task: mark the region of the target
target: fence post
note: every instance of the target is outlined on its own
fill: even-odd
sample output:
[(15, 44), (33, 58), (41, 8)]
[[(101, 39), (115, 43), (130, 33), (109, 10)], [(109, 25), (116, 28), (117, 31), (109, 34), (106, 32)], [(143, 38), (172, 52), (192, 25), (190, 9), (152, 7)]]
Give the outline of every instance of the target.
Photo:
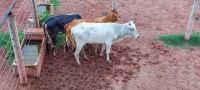
[(112, 10), (117, 10), (118, 6), (118, 0), (112, 0)]
[(44, 0), (45, 5), (46, 4), (50, 4), (50, 1), (48, 0)]
[(185, 34), (185, 40), (189, 40), (190, 36), (192, 32), (192, 29), (194, 25), (194, 22), (197, 10), (198, 10), (199, 0), (194, 0), (194, 1), (191, 13), (189, 19), (186, 33)]
[(35, 23), (35, 27), (38, 28), (40, 28), (39, 21), (38, 8), (37, 4), (37, 0), (31, 0), (32, 12), (33, 10), (32, 15), (33, 13), (33, 19)]
[(10, 13), (7, 18), (9, 31), (10, 33), (11, 40), (13, 45), (14, 55), (15, 53), (15, 58), (17, 65), (17, 67), (20, 79), (21, 84), (25, 85), (25, 84), (29, 83), (27, 81), (27, 77), (25, 68), (23, 59), (22, 54), (22, 53), (19, 40), (17, 30), (16, 24), (15, 20), (14, 15), (13, 15)]

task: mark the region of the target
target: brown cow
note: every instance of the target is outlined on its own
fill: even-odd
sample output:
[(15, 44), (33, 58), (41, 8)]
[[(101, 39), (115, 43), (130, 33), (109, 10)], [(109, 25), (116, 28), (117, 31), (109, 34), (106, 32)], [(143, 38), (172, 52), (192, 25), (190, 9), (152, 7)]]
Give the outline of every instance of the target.
[[(110, 10), (108, 14), (106, 16), (98, 17), (100, 18), (88, 19), (76, 19), (72, 21), (64, 26), (65, 40), (66, 41), (64, 47), (65, 45), (66, 51), (68, 51), (68, 47), (70, 42), (72, 42), (73, 47), (77, 46), (76, 45), (75, 39), (74, 41), (72, 34), (71, 36), (71, 29), (76, 25), (82, 22), (93, 22), (98, 23), (113, 22), (118, 21), (118, 18), (121, 16), (118, 16), (118, 12), (117, 12), (114, 10)], [(84, 52), (84, 48), (82, 51), (82, 52), (85, 58), (88, 59)], [(97, 52), (97, 47), (99, 46), (96, 46), (95, 51), (96, 54)]]

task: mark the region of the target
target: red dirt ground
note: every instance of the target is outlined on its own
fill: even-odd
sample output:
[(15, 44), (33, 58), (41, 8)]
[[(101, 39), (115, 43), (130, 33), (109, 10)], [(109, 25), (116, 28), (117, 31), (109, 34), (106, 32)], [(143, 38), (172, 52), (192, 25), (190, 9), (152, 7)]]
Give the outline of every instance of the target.
[[(73, 55), (72, 50), (68, 52), (65, 60), (62, 46), (57, 48), (57, 52), (59, 52), (55, 58), (51, 52), (49, 55), (46, 54), (43, 65), (40, 78), (29, 78), (28, 80), (29, 82), (27, 86), (19, 86), (18, 89), (21, 90), (199, 90), (200, 88), (200, 60), (199, 62), (200, 54), (200, 48), (193, 47), (188, 49), (170, 48), (166, 48), (161, 41), (156, 40), (155, 37), (158, 35), (164, 35), (168, 34), (181, 33), (185, 32), (187, 24), (193, 1), (191, 0), (119, 0), (118, 11), (122, 18), (117, 23), (123, 23), (127, 22), (131, 20), (136, 20), (136, 25), (140, 35), (139, 39), (128, 38), (121, 42), (117, 43), (112, 46), (110, 57), (113, 64), (106, 63), (106, 56), (100, 57), (94, 54), (94, 48), (90, 45), (85, 45), (86, 53), (90, 60), (79, 59), (81, 60), (82, 67), (78, 66)], [(66, 13), (79, 13), (84, 18), (93, 18), (98, 17), (103, 15), (105, 11), (111, 9), (111, 0), (102, 0), (101, 2), (97, 2), (101, 0), (60, 0), (61, 5), (56, 11), (57, 14)], [(200, 12), (198, 12), (194, 27), (195, 31), (197, 30), (200, 25), (198, 18), (200, 17)]]

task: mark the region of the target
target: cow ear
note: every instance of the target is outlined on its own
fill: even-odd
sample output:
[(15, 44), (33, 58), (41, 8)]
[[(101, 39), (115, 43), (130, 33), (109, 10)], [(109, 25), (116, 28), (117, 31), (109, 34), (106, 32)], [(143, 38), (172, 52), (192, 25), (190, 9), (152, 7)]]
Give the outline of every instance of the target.
[(105, 13), (105, 15), (108, 15), (109, 11), (106, 10)]
[(136, 23), (137, 21), (137, 19), (135, 17), (133, 20), (133, 23)]
[(135, 21), (130, 21), (130, 23), (133, 22), (131, 23), (135, 23)]

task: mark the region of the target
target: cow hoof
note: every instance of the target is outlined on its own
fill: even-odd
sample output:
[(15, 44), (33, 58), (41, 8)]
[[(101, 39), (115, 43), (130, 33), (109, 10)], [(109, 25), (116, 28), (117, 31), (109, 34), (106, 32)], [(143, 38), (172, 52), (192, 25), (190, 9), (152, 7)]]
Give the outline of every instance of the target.
[(79, 65), (79, 67), (82, 67), (82, 65)]
[(95, 55), (98, 55), (98, 52), (95, 52)]
[(64, 59), (67, 59), (67, 55), (64, 55)]
[(103, 55), (103, 53), (100, 53), (101, 58)]
[(85, 60), (89, 60), (87, 56), (83, 58), (87, 59)]
[(64, 54), (66, 54), (66, 50), (64, 50)]
[(57, 53), (53, 52), (53, 56), (56, 56), (56, 54)]
[(111, 61), (109, 59), (108, 62), (109, 63), (111, 64)]
[(82, 65), (78, 63), (78, 66), (81, 67), (82, 67)]

